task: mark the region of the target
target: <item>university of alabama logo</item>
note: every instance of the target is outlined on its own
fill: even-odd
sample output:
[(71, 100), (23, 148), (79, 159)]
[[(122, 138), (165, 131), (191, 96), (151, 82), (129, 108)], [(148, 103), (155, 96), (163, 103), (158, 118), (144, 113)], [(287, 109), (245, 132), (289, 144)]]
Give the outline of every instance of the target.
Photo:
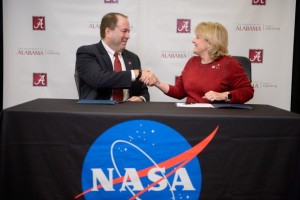
[(261, 49), (250, 49), (249, 52), (249, 60), (253, 63), (263, 63), (263, 50)]
[(177, 132), (173, 129), (163, 124), (154, 121), (146, 120), (133, 120), (116, 125), (109, 129), (98, 137), (89, 150), (85, 158), (82, 171), (82, 186), (83, 192), (77, 195), (75, 199), (79, 198), (83, 196), (86, 200), (105, 199), (162, 199), (166, 200), (187, 199), (199, 199), (200, 195), (202, 178), (200, 166), (197, 156), (210, 142), (216, 134), (218, 127), (208, 136), (193, 147)]
[(47, 86), (47, 74), (45, 73), (33, 73), (33, 86)]
[(104, 0), (104, 3), (118, 3), (118, 0)]
[(264, 28), (263, 25), (259, 24), (237, 24), (237, 27), (236, 25), (235, 31), (242, 32), (259, 32), (263, 31)]
[(252, 0), (252, 5), (266, 5), (266, 0)]
[(45, 21), (45, 17), (43, 16), (33, 16), (33, 20), (32, 27), (33, 25), (33, 30), (45, 30), (46, 28)]
[(190, 33), (191, 31), (191, 20), (189, 19), (177, 19), (177, 33)]

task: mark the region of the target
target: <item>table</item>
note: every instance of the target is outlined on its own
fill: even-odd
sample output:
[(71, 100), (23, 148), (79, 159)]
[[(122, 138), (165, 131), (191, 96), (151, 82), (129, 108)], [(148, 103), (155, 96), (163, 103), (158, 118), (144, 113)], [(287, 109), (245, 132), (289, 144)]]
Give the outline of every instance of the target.
[(286, 199), (300, 199), (300, 115), (267, 105), (251, 105), (254, 110), (242, 109), (180, 108), (170, 102), (125, 103), (113, 105), (82, 105), (71, 99), (37, 99), (3, 110), (1, 115), (0, 160), (0, 189), (1, 199), (36, 199), (40, 200), (53, 199), (57, 200), (76, 199), (125, 199), (136, 198), (147, 199), (151, 198), (162, 199), (228, 199), (232, 200), (261, 199), (279, 200)]

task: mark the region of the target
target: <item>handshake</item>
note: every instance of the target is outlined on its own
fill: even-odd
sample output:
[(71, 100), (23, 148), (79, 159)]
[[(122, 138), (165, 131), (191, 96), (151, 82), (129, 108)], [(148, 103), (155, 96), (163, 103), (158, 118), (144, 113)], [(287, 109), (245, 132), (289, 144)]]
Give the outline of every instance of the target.
[[(155, 75), (154, 73), (148, 70), (142, 70), (142, 73), (139, 79), (139, 81), (143, 82), (145, 85), (150, 86), (157, 86), (159, 84), (159, 80)], [(136, 72), (137, 71), (138, 74), (138, 70), (133, 70), (135, 71), (136, 78), (137, 77)]]

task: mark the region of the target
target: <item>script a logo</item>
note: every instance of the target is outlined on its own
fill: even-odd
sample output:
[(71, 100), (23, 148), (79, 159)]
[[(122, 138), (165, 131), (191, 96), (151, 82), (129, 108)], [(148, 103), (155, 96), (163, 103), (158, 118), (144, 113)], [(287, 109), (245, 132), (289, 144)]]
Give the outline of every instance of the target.
[(266, 5), (266, 0), (252, 0), (252, 5)]
[(263, 50), (261, 49), (250, 49), (249, 52), (249, 58), (252, 63), (263, 63)]
[(47, 86), (47, 74), (45, 73), (33, 73), (33, 86)]
[(191, 31), (191, 20), (189, 19), (177, 19), (177, 33), (190, 33)]
[(45, 17), (43, 16), (33, 16), (33, 30), (44, 30), (46, 29), (45, 24)]
[(104, 3), (118, 3), (118, 0), (104, 0)]
[(201, 188), (201, 184), (202, 178), (200, 166), (197, 156), (210, 142), (213, 138), (217, 131), (218, 127), (208, 136), (192, 148), (182, 135), (166, 125), (154, 121), (146, 120), (132, 120), (114, 126), (103, 133), (96, 140), (90, 148), (85, 158), (82, 171), (82, 186), (83, 192), (75, 197), (76, 200), (84, 195), (85, 200), (104, 199), (128, 199), (132, 200), (137, 199), (199, 199)]

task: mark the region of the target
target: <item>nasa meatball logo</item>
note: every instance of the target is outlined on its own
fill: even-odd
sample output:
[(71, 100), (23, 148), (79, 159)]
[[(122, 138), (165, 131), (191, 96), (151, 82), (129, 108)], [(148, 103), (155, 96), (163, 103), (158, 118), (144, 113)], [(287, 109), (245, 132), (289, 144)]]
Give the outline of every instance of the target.
[(199, 199), (200, 195), (202, 178), (200, 165), (197, 156), (208, 144), (213, 138), (218, 128), (215, 129), (210, 135), (193, 147), (175, 130), (161, 123), (147, 120), (133, 120), (118, 124), (109, 129), (99, 136), (90, 148), (84, 160), (82, 172), (82, 193), (77, 195), (74, 199), (84, 196), (86, 200), (103, 199), (162, 199), (166, 200), (185, 199)]

